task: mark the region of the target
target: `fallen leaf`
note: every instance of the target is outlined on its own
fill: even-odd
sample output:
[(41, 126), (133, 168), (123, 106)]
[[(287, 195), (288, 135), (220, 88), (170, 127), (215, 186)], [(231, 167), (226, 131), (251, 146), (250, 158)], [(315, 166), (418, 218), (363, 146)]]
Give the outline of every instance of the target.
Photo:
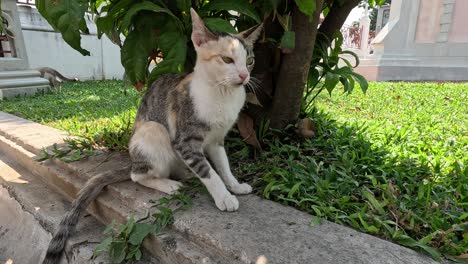
[(263, 107), (263, 106), (259, 101), (255, 94), (253, 93), (247, 93), (246, 98), (246, 102), (251, 104), (256, 105)]
[(316, 132), (316, 128), (315, 124), (312, 120), (308, 118), (304, 118), (304, 119), (299, 120), (296, 125), (296, 129), (295, 131), (296, 133), (304, 138), (310, 138), (314, 137)]
[(134, 86), (137, 90), (137, 91), (141, 93), (143, 90), (145, 86), (145, 83), (140, 80), (138, 80), (134, 85)]
[(237, 122), (237, 126), (239, 130), (241, 136), (246, 143), (250, 145), (259, 150), (262, 150), (261, 145), (256, 136), (253, 119), (248, 115), (244, 113), (240, 113), (239, 118)]
[(465, 254), (462, 254), (458, 256), (457, 257), (457, 258), (462, 259), (468, 259), (468, 253), (463, 253)]

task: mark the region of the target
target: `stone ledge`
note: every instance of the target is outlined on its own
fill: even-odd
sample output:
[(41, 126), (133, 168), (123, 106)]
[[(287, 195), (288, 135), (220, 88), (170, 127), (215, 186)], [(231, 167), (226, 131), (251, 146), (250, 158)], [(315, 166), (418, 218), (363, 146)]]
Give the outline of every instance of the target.
[[(68, 210), (70, 203), (65, 200), (62, 195), (58, 194), (10, 157), (3, 153), (3, 147), (0, 151), (0, 246), (0, 263), (6, 263), (9, 258), (15, 263), (36, 264), (43, 257), (52, 233), (57, 227), (62, 215)], [(70, 239), (65, 250), (66, 254), (62, 258), (62, 263), (92, 263), (109, 263), (105, 253), (93, 260), (90, 260), (94, 249), (106, 236), (101, 235), (104, 226), (88, 214), (79, 221), (77, 228), (79, 232)], [(147, 252), (144, 259), (137, 263), (159, 263)]]
[[(405, 263), (420, 264), (437, 263), (428, 257), (414, 251), (363, 233), (326, 221), (314, 227), (309, 226), (314, 217), (297, 210), (251, 195), (239, 197), (240, 207), (239, 211), (234, 213), (226, 213), (218, 211), (209, 197), (203, 196), (196, 197), (192, 207), (175, 215), (175, 224), (165, 232), (164, 236), (152, 237), (145, 241), (145, 247), (163, 263), (255, 263), (260, 256), (264, 256), (269, 264), (278, 263), (318, 263), (322, 264), (343, 263), (401, 264)], [(54, 138), (59, 144), (62, 140), (58, 132), (49, 134), (51, 128), (46, 127), (0, 112), (0, 148), (37, 175), (49, 185), (70, 199), (88, 178), (98, 173), (125, 166), (129, 161), (125, 155), (113, 154), (112, 158), (102, 155), (83, 161), (66, 164), (59, 161), (49, 161), (42, 164), (31, 160), (45, 145), (28, 138), (26, 131), (30, 125), (36, 134), (50, 139), (47, 144)], [(121, 222), (132, 212), (141, 215), (145, 213), (149, 199), (156, 199), (164, 195), (130, 182), (110, 185), (88, 209), (96, 218), (107, 224), (114, 218)], [(15, 124), (22, 124), (22, 133), (18, 135), (12, 134)]]

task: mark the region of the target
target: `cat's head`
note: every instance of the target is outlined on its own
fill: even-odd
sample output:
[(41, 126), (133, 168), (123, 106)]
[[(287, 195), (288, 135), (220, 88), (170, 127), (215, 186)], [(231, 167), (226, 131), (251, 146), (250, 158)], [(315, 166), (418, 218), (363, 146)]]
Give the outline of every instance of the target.
[(257, 26), (235, 35), (227, 33), (219, 33), (210, 31), (205, 25), (203, 21), (195, 11), (191, 8), (192, 26), (192, 33), (191, 38), (197, 53), (197, 62), (195, 67), (195, 71), (201, 71), (204, 75), (207, 78), (217, 86), (239, 87), (248, 83), (250, 79), (250, 73), (254, 65), (254, 58), (253, 47), (261, 32), (262, 26)]

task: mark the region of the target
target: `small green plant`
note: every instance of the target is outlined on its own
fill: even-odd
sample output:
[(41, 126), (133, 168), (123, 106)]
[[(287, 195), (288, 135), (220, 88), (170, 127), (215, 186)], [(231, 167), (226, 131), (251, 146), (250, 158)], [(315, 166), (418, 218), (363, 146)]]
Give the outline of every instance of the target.
[[(352, 51), (342, 49), (343, 39), (341, 32), (337, 32), (333, 40), (328, 40), (324, 35), (315, 45), (314, 54), (315, 61), (311, 65), (309, 72), (307, 83), (301, 107), (301, 115), (304, 116), (311, 111), (314, 101), (322, 91), (327, 90), (331, 97), (332, 92), (337, 86), (338, 82), (342, 84), (344, 92), (350, 94), (354, 91), (356, 81), (364, 93), (368, 90), (368, 83), (363, 76), (353, 71), (353, 69), (359, 65), (359, 57)], [(352, 65), (345, 55), (353, 57), (355, 61), (355, 65)], [(340, 65), (341, 61), (344, 65)]]
[(52, 144), (52, 148), (48, 149), (42, 149), (41, 153), (36, 160), (40, 162), (46, 160), (55, 158), (68, 163), (69, 162), (77, 161), (82, 159), (96, 155), (99, 152), (85, 140), (66, 138), (64, 146), (60, 147), (56, 144)]
[(153, 204), (150, 209), (156, 209), (157, 212), (152, 214), (149, 211), (147, 216), (135, 222), (134, 216), (130, 216), (126, 223), (122, 224), (118, 224), (114, 221), (104, 230), (104, 234), (111, 235), (97, 246), (92, 257), (96, 257), (108, 248), (109, 258), (112, 263), (126, 263), (133, 260), (140, 260), (142, 256), (141, 246), (145, 238), (150, 235), (159, 235), (168, 225), (172, 224), (174, 215), (177, 211), (185, 209), (192, 205), (191, 197), (202, 189), (200, 182), (195, 180), (189, 180), (186, 187), (181, 189), (178, 194), (174, 194), (160, 199), (156, 201), (151, 201)]

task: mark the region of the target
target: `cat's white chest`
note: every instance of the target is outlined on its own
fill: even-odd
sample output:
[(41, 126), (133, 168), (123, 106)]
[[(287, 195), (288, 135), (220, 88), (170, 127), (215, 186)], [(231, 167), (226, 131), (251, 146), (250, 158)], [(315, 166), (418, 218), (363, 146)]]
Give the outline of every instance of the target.
[(195, 111), (198, 118), (208, 123), (212, 129), (207, 139), (211, 138), (219, 140), (215, 138), (224, 138), (225, 135), (235, 122), (237, 119), (240, 111), (244, 105), (246, 96), (244, 88), (240, 86), (239, 90), (235, 90), (228, 94), (218, 94), (214, 93), (208, 94), (200, 94), (201, 90), (197, 91), (194, 91), (193, 95)]

